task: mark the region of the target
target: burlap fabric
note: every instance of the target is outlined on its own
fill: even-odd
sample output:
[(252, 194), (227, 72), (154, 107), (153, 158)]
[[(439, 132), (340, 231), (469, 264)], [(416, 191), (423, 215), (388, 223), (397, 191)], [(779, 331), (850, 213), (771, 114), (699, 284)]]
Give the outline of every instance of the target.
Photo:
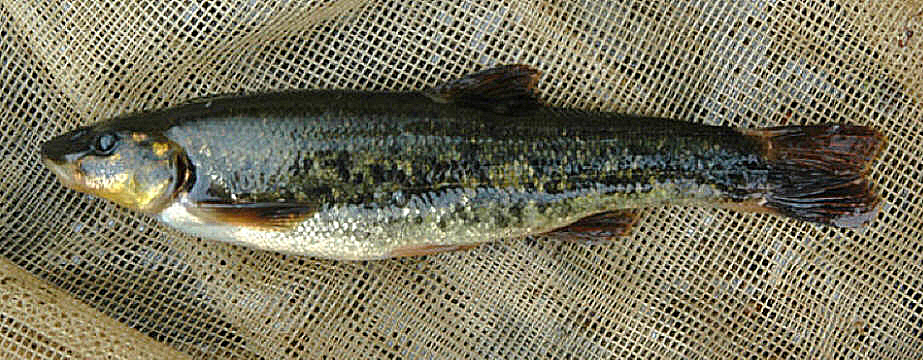
[[(0, 10), (0, 356), (29, 358), (172, 357), (171, 350), (198, 358), (528, 358), (923, 358), (923, 103), (923, 5), (920, 1), (690, 0), (655, 1), (328, 1), (2, 1)], [(415, 89), (500, 62), (531, 64), (543, 70), (539, 92), (551, 104), (681, 118), (712, 124), (759, 126), (837, 121), (875, 126), (888, 136), (889, 144), (871, 172), (884, 199), (882, 213), (872, 225), (860, 231), (837, 230), (772, 216), (687, 208), (648, 209), (632, 237), (594, 244), (515, 238), (469, 251), (393, 261), (341, 262), (275, 254), (183, 236), (144, 216), (63, 188), (38, 161), (39, 142), (72, 128), (129, 111), (157, 108), (206, 94), (300, 88)]]

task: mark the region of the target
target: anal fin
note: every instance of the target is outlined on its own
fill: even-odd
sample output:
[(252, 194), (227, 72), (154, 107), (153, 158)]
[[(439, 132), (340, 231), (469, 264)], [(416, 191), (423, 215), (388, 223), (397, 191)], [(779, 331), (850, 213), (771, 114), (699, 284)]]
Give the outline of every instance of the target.
[(541, 106), (534, 91), (539, 75), (538, 70), (526, 65), (503, 65), (473, 73), (458, 79), (441, 84), (424, 91), (423, 94), (436, 102), (458, 104), (506, 115), (521, 115)]
[(588, 241), (593, 242), (631, 235), (630, 234), (633, 227), (641, 217), (637, 209), (626, 209), (624, 210), (618, 210), (596, 214), (581, 219), (569, 225), (553, 230), (541, 235), (549, 238), (556, 239), (574, 241)]
[(299, 222), (315, 213), (316, 209), (309, 204), (293, 203), (274, 203), (270, 202), (262, 203), (235, 203), (213, 202), (198, 202), (188, 208), (188, 212), (204, 222), (216, 224), (227, 224), (236, 226), (260, 228), (282, 231), (293, 227)]

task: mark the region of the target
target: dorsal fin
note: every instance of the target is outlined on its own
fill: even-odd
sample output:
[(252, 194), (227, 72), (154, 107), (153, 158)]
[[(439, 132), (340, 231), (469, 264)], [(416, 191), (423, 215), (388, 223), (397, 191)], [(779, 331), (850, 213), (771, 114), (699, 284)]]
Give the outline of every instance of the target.
[(529, 66), (516, 64), (499, 66), (480, 71), (426, 90), (422, 93), (434, 101), (441, 103), (453, 103), (507, 115), (520, 115), (528, 112), (541, 105), (534, 91), (538, 79), (539, 71)]

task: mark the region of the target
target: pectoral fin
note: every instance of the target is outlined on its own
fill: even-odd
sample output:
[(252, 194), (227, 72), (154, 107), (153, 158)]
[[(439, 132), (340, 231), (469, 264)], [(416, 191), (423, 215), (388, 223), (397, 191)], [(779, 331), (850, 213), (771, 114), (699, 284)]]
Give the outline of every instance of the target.
[(453, 103), (507, 115), (516, 115), (525, 114), (541, 105), (534, 91), (538, 78), (539, 72), (535, 69), (526, 65), (504, 65), (477, 72), (426, 90), (422, 93), (434, 101), (441, 103)]
[(205, 222), (220, 224), (227, 224), (236, 226), (251, 227), (282, 231), (293, 227), (299, 222), (312, 215), (316, 212), (316, 208), (310, 204), (290, 203), (234, 203), (212, 202), (198, 202), (188, 208), (189, 213)]
[(626, 236), (630, 235), (632, 227), (636, 224), (640, 217), (637, 210), (631, 209), (629, 210), (619, 210), (592, 215), (584, 218), (564, 227), (553, 230), (542, 235), (550, 238), (557, 239), (575, 241), (590, 241), (607, 240), (612, 238)]

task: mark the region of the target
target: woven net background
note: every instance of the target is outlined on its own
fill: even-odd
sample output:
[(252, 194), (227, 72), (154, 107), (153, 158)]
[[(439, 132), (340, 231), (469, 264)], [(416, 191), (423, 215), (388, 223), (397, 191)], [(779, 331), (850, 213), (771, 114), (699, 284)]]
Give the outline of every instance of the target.
[[(923, 4), (919, 1), (782, 0), (558, 1), (168, 1), (1, 1), (0, 6), (0, 345), (0, 357), (177, 357), (182, 352), (194, 358), (316, 358), (328, 353), (338, 358), (731, 358), (923, 358), (923, 56)], [(38, 161), (39, 142), (72, 128), (130, 111), (157, 108), (213, 93), (303, 88), (416, 89), (499, 63), (527, 63), (541, 68), (540, 93), (551, 104), (681, 118), (712, 124), (753, 126), (840, 121), (875, 126), (891, 140), (872, 172), (884, 199), (879, 219), (862, 231), (843, 231), (770, 216), (687, 208), (648, 209), (632, 237), (596, 244), (566, 243), (537, 239), (511, 239), (464, 252), (379, 262), (339, 262), (270, 253), (192, 238), (163, 227), (150, 218), (63, 188)]]

